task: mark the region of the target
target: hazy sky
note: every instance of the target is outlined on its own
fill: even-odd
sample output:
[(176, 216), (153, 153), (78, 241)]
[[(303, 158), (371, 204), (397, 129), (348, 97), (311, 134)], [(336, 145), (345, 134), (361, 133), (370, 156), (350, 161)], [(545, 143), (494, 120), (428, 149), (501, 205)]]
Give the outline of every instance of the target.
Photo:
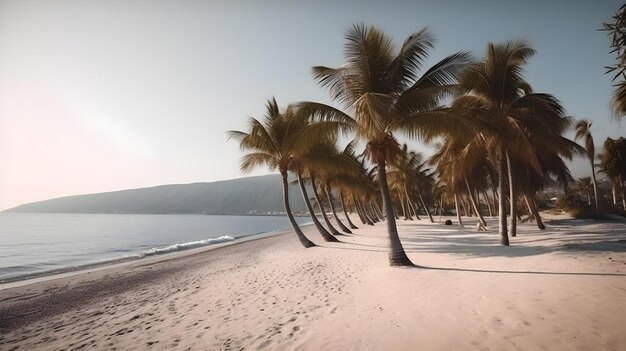
[[(397, 46), (412, 33), (427, 25), (439, 40), (432, 54), (433, 62), (459, 50), (470, 50), (480, 58), (487, 43), (522, 38), (528, 39), (539, 52), (527, 67), (527, 78), (537, 91), (549, 92), (561, 99), (571, 116), (592, 119), (597, 150), (605, 138), (624, 136), (626, 128), (610, 119), (609, 100), (612, 87), (603, 67), (616, 61), (609, 53), (607, 33), (596, 31), (622, 4), (618, 1), (357, 1), (337, 3), (333, 1), (141, 1), (123, 0), (58, 1), (0, 0), (0, 209), (54, 197), (165, 184), (210, 181), (239, 177), (239, 149), (235, 142), (226, 142), (225, 130), (245, 128), (246, 116), (262, 116), (266, 99), (275, 95), (281, 105), (297, 100), (329, 101), (326, 92), (314, 84), (309, 70), (312, 65), (341, 65), (345, 30), (358, 21), (376, 25), (393, 37)], [(571, 167), (576, 177), (589, 172), (582, 158)], [(412, 147), (427, 151), (417, 140)]]

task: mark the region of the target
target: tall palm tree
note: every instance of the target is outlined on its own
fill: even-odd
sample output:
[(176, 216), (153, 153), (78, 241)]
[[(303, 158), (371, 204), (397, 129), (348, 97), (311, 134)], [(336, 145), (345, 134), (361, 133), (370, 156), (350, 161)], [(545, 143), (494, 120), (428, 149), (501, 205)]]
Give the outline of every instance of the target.
[(614, 117), (621, 118), (626, 114), (626, 25), (626, 4), (623, 4), (618, 10), (612, 18), (612, 20), (603, 24), (603, 30), (607, 31), (611, 39), (611, 52), (616, 55), (617, 62), (607, 68), (606, 74), (614, 74), (612, 79), (615, 83), (615, 91), (613, 92), (612, 101)]
[[(325, 228), (319, 221), (316, 216), (315, 211), (310, 201), (306, 187), (304, 173), (308, 171), (301, 164), (301, 160), (299, 158), (297, 167), (295, 171), (297, 178), (298, 184), (300, 188), (304, 201), (314, 225), (318, 231), (325, 241), (330, 242), (338, 242), (339, 240)], [(310, 178), (314, 192), (316, 185), (313, 178)], [(323, 214), (324, 209), (319, 202), (317, 203), (320, 204), (320, 208)], [(316, 202), (317, 200), (317, 195), (315, 194)]]
[(355, 163), (337, 149), (334, 143), (320, 143), (314, 147), (313, 151), (303, 157), (303, 162), (307, 169), (314, 187), (313, 190), (316, 200), (322, 211), (323, 218), (329, 230), (332, 235), (342, 235), (331, 223), (325, 211), (323, 202), (319, 194), (320, 190), (324, 192), (329, 203), (329, 206), (339, 226), (344, 232), (351, 233), (349, 229), (341, 222), (337, 216), (333, 200), (331, 194), (331, 184), (341, 175), (350, 176), (357, 173), (360, 165)]
[(418, 136), (427, 139), (453, 128), (464, 129), (456, 123), (451, 123), (455, 116), (444, 113), (439, 108), (442, 98), (448, 96), (454, 88), (457, 75), (470, 58), (468, 53), (457, 53), (447, 57), (433, 66), (420, 76), (418, 72), (427, 59), (429, 49), (434, 46), (434, 39), (428, 30), (424, 29), (411, 35), (403, 44), (398, 52), (394, 50), (391, 39), (381, 31), (373, 26), (357, 25), (347, 31), (345, 49), (346, 63), (337, 68), (317, 66), (312, 69), (318, 83), (329, 89), (332, 98), (352, 113), (356, 121), (356, 137), (367, 142), (365, 155), (377, 168), (378, 181), (385, 213), (390, 246), (389, 257), (390, 265), (408, 266), (413, 265), (405, 253), (399, 238), (386, 173), (386, 166), (398, 154), (399, 146), (394, 136), (394, 132), (403, 131), (412, 137)]
[(505, 204), (505, 187), (507, 177), (509, 184), (512, 226), (513, 234), (515, 229), (516, 207), (515, 181), (510, 163), (522, 160), (539, 171), (540, 166), (535, 154), (527, 151), (532, 149), (531, 136), (536, 139), (552, 140), (561, 137), (558, 129), (563, 127), (559, 124), (568, 119), (564, 116), (564, 110), (559, 101), (551, 95), (542, 93), (534, 93), (524, 78), (523, 71), (528, 59), (536, 53), (525, 41), (514, 41), (501, 44), (488, 43), (484, 60), (467, 66), (460, 80), (460, 91), (464, 94), (456, 98), (453, 107), (463, 108), (479, 116), (477, 119), (485, 129), (479, 136), (485, 138), (491, 158), (496, 161), (498, 173), (499, 213), (499, 222), (500, 244), (509, 246), (509, 242)]
[(323, 121), (311, 124), (301, 115), (294, 114), (292, 110), (280, 110), (275, 98), (271, 98), (266, 105), (266, 112), (262, 121), (249, 117), (249, 131), (228, 131), (229, 139), (238, 140), (242, 150), (249, 152), (241, 158), (241, 171), (247, 173), (259, 166), (265, 165), (271, 170), (279, 170), (282, 179), (283, 197), (284, 205), (290, 222), (301, 244), (306, 248), (316, 246), (303, 233), (299, 227), (291, 211), (288, 195), (288, 172), (293, 166), (292, 162), (295, 156), (307, 152), (318, 142), (320, 137), (328, 136), (337, 132)]
[(574, 189), (580, 194), (584, 194), (584, 197), (587, 198), (587, 203), (590, 207), (591, 205), (591, 190), (593, 187), (592, 181), (591, 177), (581, 177), (576, 180)]
[(587, 157), (590, 163), (592, 174), (593, 189), (594, 195), (595, 207), (596, 211), (599, 211), (597, 188), (594, 160), (595, 158), (595, 147), (592, 134), (590, 130), (592, 123), (586, 120), (581, 120), (576, 123), (575, 129), (576, 131), (575, 140), (583, 139), (584, 141)]
[(624, 180), (626, 180), (626, 139), (622, 137), (617, 139), (607, 138), (603, 145), (603, 150), (600, 156), (600, 171), (604, 173), (614, 182), (616, 189), (620, 191), (622, 198), (622, 204), (625, 211), (626, 209), (626, 196), (624, 188)]

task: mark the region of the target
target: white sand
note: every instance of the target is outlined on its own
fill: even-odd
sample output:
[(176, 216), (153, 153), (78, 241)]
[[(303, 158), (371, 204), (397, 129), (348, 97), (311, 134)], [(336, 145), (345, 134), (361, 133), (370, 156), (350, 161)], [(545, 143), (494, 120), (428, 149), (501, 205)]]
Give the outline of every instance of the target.
[(412, 222), (399, 221), (401, 236), (408, 254), (416, 264), (437, 269), (393, 268), (387, 265), (385, 222), (372, 227), (363, 226), (352, 235), (339, 237), (344, 243), (324, 243), (311, 226), (304, 232), (322, 248), (302, 249), (293, 234), (280, 235), (156, 262), (138, 262), (120, 267), (0, 291), (0, 350), (117, 349), (274, 350), (625, 350), (626, 344), (626, 240), (625, 222), (602, 223), (557, 219), (546, 221), (548, 228), (542, 232), (531, 224), (522, 224), (510, 247), (499, 247), (495, 218), (489, 220), (488, 232), (475, 232), (475, 219), (466, 218), (466, 229), (429, 223), (425, 220)]

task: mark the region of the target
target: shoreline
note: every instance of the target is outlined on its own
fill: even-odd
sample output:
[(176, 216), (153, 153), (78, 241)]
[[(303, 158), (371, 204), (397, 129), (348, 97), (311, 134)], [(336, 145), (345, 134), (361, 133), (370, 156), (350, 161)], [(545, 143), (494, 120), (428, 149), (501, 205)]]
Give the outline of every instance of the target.
[(475, 232), (475, 218), (465, 218), (466, 228), (419, 221), (398, 221), (400, 235), (408, 256), (423, 268), (388, 267), (385, 223), (361, 227), (351, 235), (340, 236), (341, 243), (325, 243), (310, 224), (303, 232), (319, 246), (304, 250), (291, 230), (218, 247), (194, 249), (151, 260), (140, 260), (118, 267), (0, 290), (0, 348), (56, 350), (82, 348), (127, 350), (140, 349), (275, 350), (393, 349), (412, 350), (416, 345), (429, 350), (522, 349), (570, 350), (574, 349), (619, 350), (626, 342), (621, 326), (626, 320), (626, 243), (621, 241), (626, 235), (623, 223), (589, 222), (566, 219), (546, 219), (547, 231), (540, 232), (531, 224), (521, 224), (510, 248), (499, 246), (496, 219), (488, 218), (488, 232)]
[[(167, 260), (174, 259), (187, 255), (191, 255), (208, 251), (239, 243), (261, 239), (268, 237), (290, 233), (294, 229), (283, 229), (263, 233), (250, 235), (223, 242), (196, 247), (140, 257), (133, 257), (114, 259), (109, 261), (97, 262), (91, 264), (87, 264), (74, 268), (71, 267), (59, 269), (61, 272), (50, 273), (46, 272), (36, 273), (25, 278), (21, 277), (9, 278), (0, 283), (0, 291), (13, 288), (51, 280), (58, 279), (105, 270), (111, 268), (117, 268), (139, 262), (155, 263)], [(313, 224), (308, 223), (300, 226), (304, 228)]]

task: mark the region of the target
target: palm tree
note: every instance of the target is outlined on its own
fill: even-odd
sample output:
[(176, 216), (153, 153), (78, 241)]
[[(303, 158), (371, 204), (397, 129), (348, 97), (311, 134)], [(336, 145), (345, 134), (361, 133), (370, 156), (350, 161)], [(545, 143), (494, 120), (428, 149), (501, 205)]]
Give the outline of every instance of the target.
[(411, 35), (403, 44), (398, 52), (394, 50), (391, 39), (381, 31), (372, 26), (356, 25), (347, 32), (345, 48), (346, 63), (338, 68), (331, 68), (319, 66), (313, 68), (314, 76), (318, 83), (329, 89), (333, 99), (352, 112), (356, 121), (356, 137), (367, 142), (365, 155), (377, 167), (377, 176), (386, 219), (390, 245), (389, 258), (390, 265), (408, 266), (413, 265), (407, 256), (399, 239), (386, 172), (386, 165), (398, 154), (399, 146), (393, 134), (397, 131), (404, 131), (411, 137), (419, 136), (428, 139), (454, 128), (463, 129), (460, 125), (449, 122), (455, 118), (439, 109), (441, 99), (453, 91), (457, 75), (470, 58), (467, 53), (456, 53), (440, 61), (420, 76), (418, 72), (423, 65), (428, 55), (428, 50), (434, 46), (434, 40), (429, 31), (424, 29)]
[(575, 129), (576, 131), (575, 140), (582, 139), (584, 140), (587, 157), (590, 163), (592, 172), (592, 177), (593, 187), (595, 206), (596, 211), (599, 211), (597, 188), (594, 160), (595, 158), (595, 147), (592, 134), (590, 130), (592, 123), (586, 120), (581, 120), (576, 123)]
[(626, 178), (626, 139), (622, 137), (618, 139), (607, 138), (603, 145), (603, 150), (600, 156), (600, 171), (606, 174), (611, 179), (615, 186), (620, 191), (622, 198), (622, 204), (625, 211), (626, 209), (626, 195), (624, 189), (624, 181)]
[(250, 152), (241, 158), (241, 172), (248, 173), (258, 166), (265, 165), (271, 170), (279, 170), (282, 180), (284, 206), (291, 224), (301, 244), (306, 248), (316, 246), (303, 233), (295, 220), (290, 208), (288, 193), (288, 172), (292, 167), (293, 156), (309, 151), (314, 144), (318, 142), (321, 132), (328, 134), (329, 130), (320, 122), (312, 126), (300, 115), (294, 115), (290, 110), (281, 112), (276, 101), (274, 97), (266, 103), (266, 111), (263, 121), (250, 117), (249, 122), (249, 132), (231, 131), (227, 132), (230, 138), (238, 140), (242, 150)]
[(284, 206), (291, 224), (304, 248), (315, 246), (302, 232), (291, 213), (288, 196), (288, 172), (294, 172), (301, 178), (301, 158), (310, 152), (319, 142), (335, 140), (338, 130), (350, 130), (352, 120), (344, 114), (333, 110), (322, 111), (312, 115), (300, 110), (292, 105), (281, 111), (274, 97), (266, 103), (266, 111), (263, 122), (251, 117), (249, 121), (249, 131), (227, 131), (228, 136), (239, 141), (241, 149), (250, 152), (241, 158), (241, 170), (245, 173), (250, 171), (259, 166), (264, 165), (273, 170), (278, 169), (282, 177)]
[(587, 202), (590, 207), (591, 205), (591, 190), (593, 187), (592, 181), (591, 177), (582, 177), (577, 180), (576, 181), (575, 185), (575, 189), (579, 194), (584, 194), (585, 198), (587, 198)]
[[(320, 143), (314, 147), (313, 151), (303, 157), (303, 161), (308, 171), (313, 186), (313, 190), (316, 200), (322, 211), (322, 215), (327, 226), (332, 235), (342, 235), (331, 223), (325, 211), (323, 202), (319, 194), (319, 190), (323, 191), (325, 194), (334, 217), (342, 231), (348, 233), (352, 233), (339, 219), (337, 215), (331, 193), (332, 192), (331, 185), (339, 176), (350, 176), (358, 173), (359, 165), (339, 151), (337, 149), (334, 143), (326, 143)], [(349, 143), (348, 148), (352, 148)], [(318, 190), (318, 184), (320, 189)]]
[[(325, 241), (330, 242), (337, 242), (340, 241), (336, 238), (320, 223), (315, 214), (315, 211), (310, 201), (306, 188), (305, 180), (303, 174), (307, 170), (300, 164), (302, 159), (300, 159), (297, 166), (297, 170), (295, 172), (297, 176), (297, 180), (304, 200), (310, 216), (312, 220), (314, 225), (318, 231)], [(313, 178), (310, 178), (314, 192), (316, 186)], [(320, 204), (320, 209), (324, 215), (324, 210), (320, 202), (317, 203)], [(316, 199), (317, 201), (317, 195), (315, 195)]]
[(626, 24), (626, 4), (623, 4), (613, 17), (611, 22), (607, 22), (603, 24), (603, 30), (608, 32), (611, 39), (611, 53), (615, 53), (617, 61), (616, 64), (607, 67), (607, 74), (613, 74), (614, 87), (616, 87), (612, 97), (613, 112), (615, 117), (622, 118), (626, 113)]
[(535, 154), (527, 151), (532, 149), (532, 138), (550, 140), (561, 137), (562, 122), (567, 120), (564, 114), (564, 110), (559, 101), (551, 95), (533, 92), (529, 84), (524, 80), (523, 69), (529, 58), (536, 53), (525, 41), (515, 41), (502, 44), (488, 44), (484, 60), (467, 66), (460, 80), (461, 93), (465, 94), (456, 98), (453, 107), (462, 108), (470, 113), (478, 115), (475, 121), (479, 121), (483, 129), (477, 137), (484, 138), (490, 155), (497, 165), (498, 175), (499, 211), (499, 222), (500, 244), (509, 246), (509, 242), (505, 204), (505, 179), (508, 178), (510, 197), (512, 233), (515, 234), (516, 216), (516, 203), (515, 182), (512, 163), (522, 161), (541, 172), (540, 167)]

